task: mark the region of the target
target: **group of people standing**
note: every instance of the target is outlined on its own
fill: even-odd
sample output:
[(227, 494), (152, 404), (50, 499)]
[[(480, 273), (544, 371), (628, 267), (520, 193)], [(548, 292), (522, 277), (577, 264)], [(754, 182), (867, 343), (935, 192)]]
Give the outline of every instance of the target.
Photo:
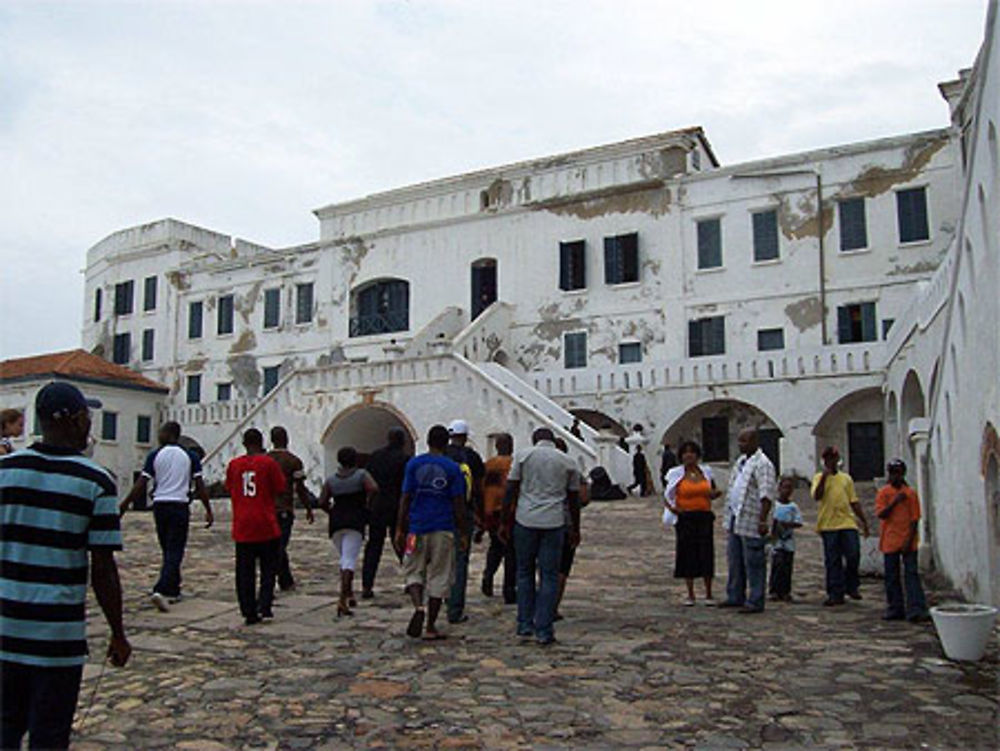
[[(718, 606), (749, 614), (764, 612), (766, 593), (772, 600), (792, 602), (791, 587), (795, 548), (795, 530), (804, 524), (800, 508), (792, 499), (796, 481), (791, 476), (778, 479), (772, 462), (760, 448), (757, 431), (749, 428), (738, 435), (740, 455), (730, 474), (724, 509), (727, 568), (726, 598)], [(695, 606), (695, 580), (704, 581), (706, 605), (716, 605), (712, 590), (715, 557), (713, 500), (722, 496), (709, 466), (701, 463), (701, 449), (695, 441), (683, 441), (678, 448), (679, 465), (670, 468), (664, 473), (665, 522), (674, 526), (676, 533), (675, 578), (684, 579), (688, 590), (684, 605)], [(860, 601), (860, 530), (867, 538), (870, 529), (850, 475), (840, 469), (840, 451), (831, 446), (822, 451), (823, 469), (812, 478), (809, 495), (818, 505), (817, 531), (823, 542), (826, 596), (822, 605), (830, 607), (842, 606), (848, 598)], [(888, 484), (877, 493), (875, 510), (880, 522), (879, 546), (885, 561), (886, 620), (922, 621), (927, 619), (927, 608), (917, 569), (917, 534), (920, 512), (918, 496), (905, 482), (906, 465), (896, 458), (887, 465)], [(771, 580), (766, 579), (768, 548), (771, 560)]]

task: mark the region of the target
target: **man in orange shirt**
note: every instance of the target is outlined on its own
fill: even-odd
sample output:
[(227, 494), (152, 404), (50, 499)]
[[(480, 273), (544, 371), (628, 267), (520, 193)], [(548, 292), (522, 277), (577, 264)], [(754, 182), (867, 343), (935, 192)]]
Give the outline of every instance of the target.
[[(879, 546), (884, 555), (885, 583), (887, 609), (883, 619), (888, 620), (901, 620), (905, 618), (912, 622), (925, 621), (928, 615), (918, 569), (917, 544), (920, 507), (917, 493), (905, 483), (906, 465), (901, 459), (894, 459), (886, 466), (890, 483), (879, 490), (875, 502), (876, 514), (880, 521), (880, 533)], [(900, 584), (900, 573), (901, 561), (904, 572), (904, 588)]]
[(505, 545), (500, 538), (500, 529), (503, 504), (506, 493), (507, 477), (511, 468), (514, 442), (511, 434), (503, 433), (496, 437), (495, 444), (498, 455), (486, 461), (484, 469), (482, 527), (489, 535), (490, 540), (481, 587), (483, 594), (488, 597), (493, 597), (494, 577), (502, 562), (504, 566), (503, 591), (505, 604), (516, 604), (516, 565), (512, 543)]

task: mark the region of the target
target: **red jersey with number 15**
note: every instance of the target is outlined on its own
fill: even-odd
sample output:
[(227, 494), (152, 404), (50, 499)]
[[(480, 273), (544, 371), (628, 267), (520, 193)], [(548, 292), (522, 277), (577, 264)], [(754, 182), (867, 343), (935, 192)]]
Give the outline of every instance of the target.
[(262, 542), (280, 537), (280, 528), (278, 524), (275, 505), (276, 496), (285, 489), (284, 474), (275, 460), (265, 454), (248, 454), (232, 459), (227, 468), (225, 485), (232, 501), (232, 539), (239, 543)]

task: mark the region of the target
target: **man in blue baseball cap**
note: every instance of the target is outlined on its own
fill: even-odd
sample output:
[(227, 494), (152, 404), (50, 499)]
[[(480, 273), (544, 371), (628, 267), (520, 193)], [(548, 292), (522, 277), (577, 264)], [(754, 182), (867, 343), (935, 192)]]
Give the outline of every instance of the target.
[(2, 748), (19, 748), (26, 733), (31, 748), (67, 749), (87, 651), (85, 602), (88, 571), (95, 594), (112, 633), (106, 656), (114, 666), (125, 666), (132, 651), (123, 629), (121, 587), (113, 553), (122, 547), (115, 485), (108, 472), (80, 453), (87, 447), (91, 424), (90, 409), (102, 406), (98, 400), (87, 399), (73, 384), (53, 381), (39, 391), (34, 406), (43, 441), (0, 459), (0, 631), (0, 679), (2, 683)]

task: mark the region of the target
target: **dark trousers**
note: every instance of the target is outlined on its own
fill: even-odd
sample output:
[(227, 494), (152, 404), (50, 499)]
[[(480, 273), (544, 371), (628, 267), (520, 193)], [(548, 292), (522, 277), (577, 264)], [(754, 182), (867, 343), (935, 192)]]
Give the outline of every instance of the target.
[(57, 667), (40, 667), (4, 661), (0, 665), (2, 680), (2, 701), (0, 705), (2, 720), (2, 750), (20, 749), (23, 736), (27, 733), (29, 749), (68, 749), (72, 722), (78, 698), (83, 666)]
[[(236, 543), (236, 590), (241, 613), (246, 619), (255, 619), (262, 615), (270, 615), (272, 611), (276, 576), (281, 547), (281, 537), (261, 542)], [(257, 592), (257, 567), (258, 561), (260, 570), (259, 598)]]
[[(526, 527), (515, 522), (513, 533), (513, 541), (517, 551), (517, 634), (522, 635), (533, 635), (540, 641), (551, 641), (554, 637), (553, 622), (558, 594), (558, 574), (566, 532), (566, 527), (547, 529)], [(536, 586), (536, 569), (540, 583)]]
[[(450, 623), (455, 623), (462, 620), (464, 613), (471, 548), (471, 544), (463, 551), (458, 539), (459, 532), (455, 531), (455, 572), (454, 581), (447, 602), (447, 618)], [(467, 519), (471, 519), (471, 511), (466, 509)]]
[(766, 560), (764, 539), (739, 535), (731, 531), (728, 535), (727, 548), (728, 575), (727, 584), (727, 603), (743, 605), (759, 610), (764, 610), (766, 574)]
[(289, 557), (287, 551), (294, 522), (294, 514), (290, 511), (278, 511), (277, 516), (281, 534), (280, 553), (277, 572), (277, 583), (281, 590), (287, 590), (295, 587), (295, 582), (291, 572)]
[[(887, 603), (887, 616), (912, 619), (927, 615), (927, 608), (918, 569), (918, 555), (916, 551), (905, 552), (884, 553), (885, 588)], [(901, 567), (903, 571), (903, 587), (900, 583)], [(905, 607), (904, 604), (904, 587), (905, 589)]]
[(860, 558), (860, 539), (857, 529), (845, 529), (843, 530), (825, 531), (821, 532), (823, 544), (827, 595), (836, 600), (842, 600), (846, 594), (858, 593), (860, 584), (859, 570)]
[(368, 525), (368, 536), (365, 544), (362, 571), (362, 591), (368, 591), (373, 589), (378, 569), (384, 548), (384, 542), (387, 535), (391, 541), (395, 534), (398, 509), (394, 507), (382, 508), (376, 505), (372, 510)]
[(181, 583), (181, 564), (184, 556), (188, 534), (190, 515), (190, 508), (188, 502), (159, 502), (152, 505), (158, 541), (162, 552), (162, 563), (158, 581), (152, 590), (168, 597), (176, 597), (180, 595)]
[(486, 556), (486, 564), (483, 576), (484, 580), (492, 583), (493, 579), (501, 564), (504, 564), (503, 592), (504, 602), (511, 603), (516, 601), (516, 585), (517, 575), (513, 541), (506, 545), (500, 540), (497, 531), (489, 531), (489, 537), (490, 541)]
[(773, 549), (772, 554), (772, 563), (769, 584), (769, 593), (781, 597), (790, 596), (795, 551), (780, 549)]

